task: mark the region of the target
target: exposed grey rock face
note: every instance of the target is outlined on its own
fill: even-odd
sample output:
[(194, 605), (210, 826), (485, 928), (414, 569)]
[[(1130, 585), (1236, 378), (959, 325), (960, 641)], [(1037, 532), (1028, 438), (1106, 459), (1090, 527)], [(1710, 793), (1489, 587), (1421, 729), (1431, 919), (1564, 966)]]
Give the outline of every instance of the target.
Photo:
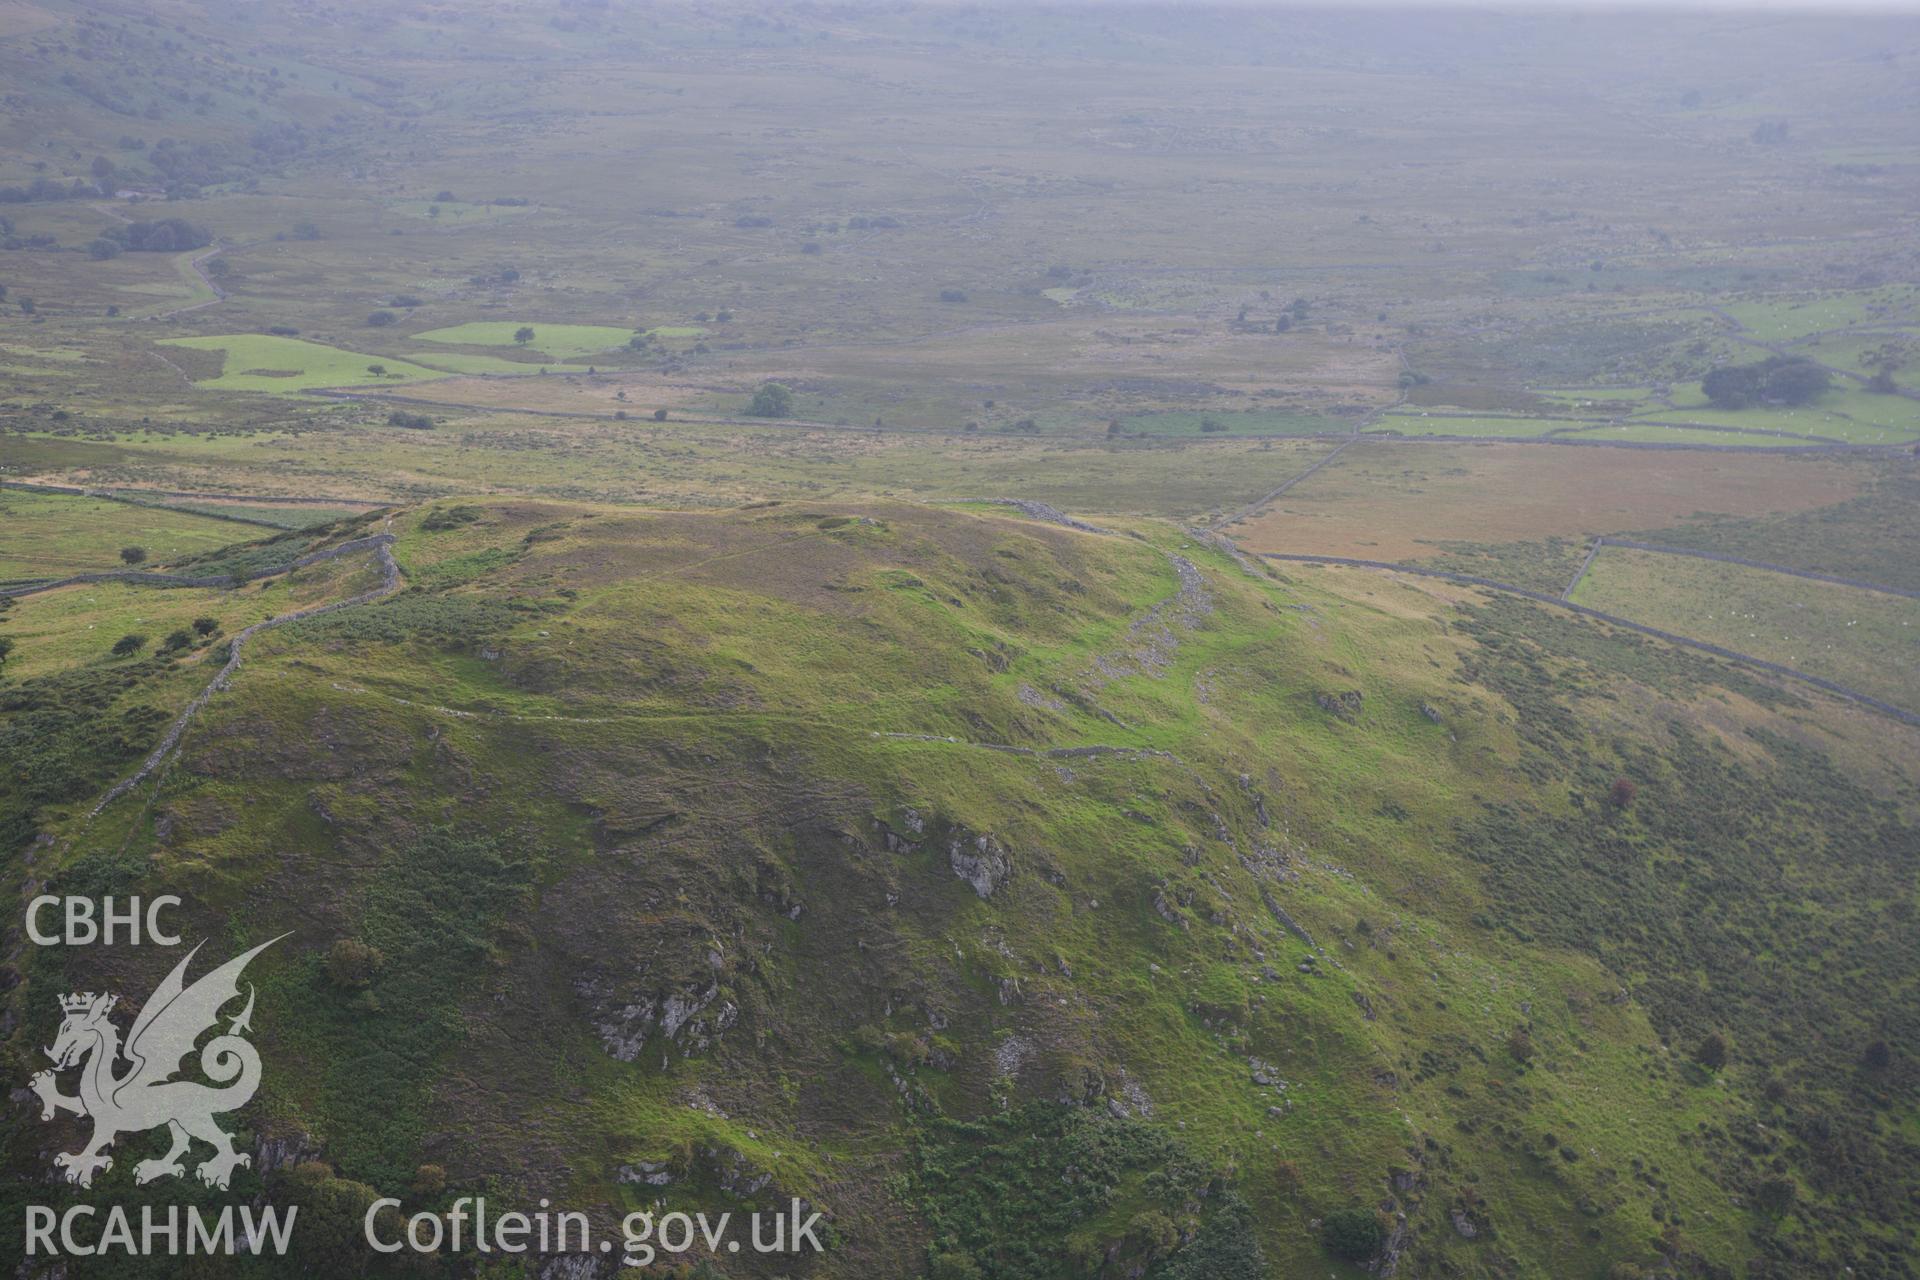
[(1390, 1277), (1396, 1274), (1400, 1258), (1410, 1242), (1412, 1235), (1406, 1212), (1396, 1210), (1393, 1225), (1379, 1254), (1367, 1269), (1370, 1274), (1379, 1277)]
[(962, 833), (954, 835), (949, 844), (949, 862), (955, 874), (970, 885), (979, 897), (987, 899), (1012, 876), (1011, 856), (1002, 844), (991, 835), (968, 836)]
[(260, 1139), (255, 1154), (254, 1166), (261, 1175), (283, 1168), (289, 1168), (320, 1153), (308, 1134), (295, 1133), (284, 1137)]
[(754, 1167), (745, 1155), (738, 1150), (718, 1148), (707, 1148), (704, 1153), (708, 1162), (714, 1167), (717, 1181), (722, 1190), (740, 1197), (754, 1196), (773, 1182), (772, 1174)]
[(704, 1052), (738, 1021), (739, 1009), (731, 1000), (720, 999), (721, 990), (717, 981), (700, 988), (691, 987), (658, 997), (645, 997), (617, 1003), (605, 982), (587, 981), (576, 986), (580, 994), (594, 1003), (593, 1026), (606, 1052), (620, 1062), (636, 1061), (651, 1034), (657, 1031), (688, 1056)]
[(616, 1007), (594, 1025), (605, 1050), (619, 1062), (632, 1062), (637, 1058), (654, 1023), (655, 1004), (651, 999)]
[(674, 1176), (665, 1162), (641, 1161), (634, 1164), (619, 1166), (616, 1175), (617, 1181), (624, 1184), (660, 1187), (670, 1185)]

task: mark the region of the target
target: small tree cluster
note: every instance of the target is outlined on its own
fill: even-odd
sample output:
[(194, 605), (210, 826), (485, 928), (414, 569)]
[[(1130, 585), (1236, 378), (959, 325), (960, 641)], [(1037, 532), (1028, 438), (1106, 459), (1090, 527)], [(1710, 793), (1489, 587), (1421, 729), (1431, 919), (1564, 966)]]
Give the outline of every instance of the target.
[(778, 382), (767, 382), (757, 389), (746, 410), (749, 416), (769, 418), (784, 418), (792, 416), (793, 398), (790, 389)]
[(1738, 410), (1762, 403), (1795, 406), (1809, 404), (1832, 385), (1828, 371), (1808, 358), (1775, 356), (1756, 363), (1715, 368), (1702, 381), (1703, 392), (1716, 407)]
[[(212, 242), (212, 233), (203, 227), (180, 218), (167, 218), (153, 221), (138, 221), (104, 230), (99, 238), (126, 250), (138, 252), (177, 252), (205, 247)], [(95, 253), (96, 257), (113, 255)]]

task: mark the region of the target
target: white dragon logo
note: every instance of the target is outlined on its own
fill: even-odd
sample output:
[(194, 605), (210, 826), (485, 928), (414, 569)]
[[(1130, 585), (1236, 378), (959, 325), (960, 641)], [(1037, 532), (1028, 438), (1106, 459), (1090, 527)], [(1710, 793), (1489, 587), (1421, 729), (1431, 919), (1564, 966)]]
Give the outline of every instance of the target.
[[(42, 1121), (63, 1110), (94, 1119), (93, 1135), (81, 1152), (55, 1155), (67, 1181), (89, 1188), (96, 1173), (113, 1168), (106, 1151), (119, 1135), (167, 1126), (173, 1145), (163, 1157), (140, 1161), (135, 1167), (136, 1183), (185, 1174), (180, 1159), (195, 1138), (214, 1146), (215, 1154), (198, 1165), (197, 1176), (206, 1185), (226, 1190), (235, 1167), (250, 1165), (251, 1157), (235, 1150), (231, 1138), (212, 1118), (240, 1108), (253, 1096), (260, 1082), (260, 1058), (242, 1033), (249, 1030), (255, 995), (249, 985), (246, 1007), (232, 1019), (228, 1031), (211, 1039), (199, 1053), (200, 1070), (220, 1087), (173, 1078), (203, 1033), (217, 1024), (221, 1007), (239, 996), (238, 979), (246, 964), (279, 937), (243, 953), (186, 987), (183, 976), (199, 945), (192, 949), (158, 986), (133, 1023), (124, 1049), (108, 1015), (119, 997), (91, 992), (60, 997), (65, 1017), (54, 1044), (46, 1051), (54, 1067), (34, 1074), (30, 1086), (42, 1101)], [(81, 1073), (77, 1097), (59, 1094), (56, 1074), (79, 1065)], [(115, 1065), (123, 1057), (132, 1065), (116, 1076)]]

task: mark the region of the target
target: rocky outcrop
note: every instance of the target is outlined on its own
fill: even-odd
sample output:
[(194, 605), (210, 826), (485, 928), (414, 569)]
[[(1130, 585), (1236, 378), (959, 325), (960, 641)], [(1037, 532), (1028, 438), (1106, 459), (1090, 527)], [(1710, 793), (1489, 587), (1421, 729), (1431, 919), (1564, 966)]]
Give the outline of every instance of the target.
[(675, 1177), (666, 1161), (639, 1161), (632, 1164), (620, 1165), (616, 1173), (616, 1181), (623, 1184), (662, 1187), (670, 1185)]
[(990, 898), (1013, 874), (1011, 858), (1005, 847), (992, 835), (969, 836), (962, 831), (951, 837), (948, 844), (949, 862), (954, 874), (968, 883), (982, 899)]
[(1364, 695), (1358, 690), (1347, 690), (1337, 693), (1319, 692), (1314, 695), (1316, 702), (1322, 710), (1342, 720), (1349, 722), (1356, 720), (1364, 702)]
[(1175, 594), (1156, 603), (1129, 626), (1124, 649), (1096, 657), (1091, 677), (1095, 688), (1124, 677), (1141, 674), (1163, 679), (1172, 666), (1182, 632), (1197, 629), (1214, 608), (1202, 574), (1192, 562), (1176, 554), (1166, 557), (1175, 572), (1178, 585)]
[(653, 1033), (657, 1032), (682, 1053), (689, 1056), (705, 1053), (739, 1020), (739, 1006), (723, 997), (719, 982), (709, 982), (704, 988), (692, 987), (623, 1002), (614, 999), (605, 983), (590, 980), (577, 984), (576, 990), (594, 1003), (593, 1026), (605, 1050), (618, 1061), (635, 1062)]

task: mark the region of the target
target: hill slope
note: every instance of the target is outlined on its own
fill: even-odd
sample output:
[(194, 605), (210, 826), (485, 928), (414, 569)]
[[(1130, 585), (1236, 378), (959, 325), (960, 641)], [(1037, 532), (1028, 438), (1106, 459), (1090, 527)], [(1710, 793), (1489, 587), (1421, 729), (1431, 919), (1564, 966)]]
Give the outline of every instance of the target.
[[(830, 1215), (832, 1244), (808, 1275), (1229, 1277), (1343, 1272), (1324, 1240), (1351, 1227), (1358, 1257), (1406, 1275), (1913, 1274), (1916, 1173), (1914, 839), (1911, 729), (1540, 607), (1351, 569), (1277, 573), (1163, 523), (1089, 532), (990, 505), (780, 504), (702, 515), (479, 499), (411, 510), (393, 521), (406, 591), (259, 635), (161, 778), (86, 822), (92, 796), (0, 783), (42, 830), (23, 891), (180, 893), (190, 928), (224, 955), (292, 929), (257, 972), (264, 1086), (249, 1112), (258, 1160), (234, 1185), (304, 1206), (300, 1246), (319, 1275), (360, 1266), (359, 1213), (376, 1193), (439, 1209), (463, 1193), (581, 1208), (607, 1226), (630, 1207), (778, 1206), (799, 1195)], [(25, 1080), (52, 1034), (56, 991), (149, 991), (173, 956), (40, 949), (14, 992), (8, 1071)], [(21, 753), (59, 748), (83, 779), (124, 775), (165, 716), (116, 722), (103, 693), (97, 724), (10, 740)], [(74, 1135), (18, 1111), (8, 1131), (13, 1199), (47, 1198), (48, 1155)], [(54, 681), (105, 680), (85, 668), (10, 685), (0, 715), (51, 714)], [(175, 707), (197, 686), (183, 666), (117, 676)], [(131, 1168), (152, 1136), (131, 1139), (105, 1185), (132, 1201)], [(1718, 1073), (1692, 1061), (1712, 1035), (1732, 1048)]]

